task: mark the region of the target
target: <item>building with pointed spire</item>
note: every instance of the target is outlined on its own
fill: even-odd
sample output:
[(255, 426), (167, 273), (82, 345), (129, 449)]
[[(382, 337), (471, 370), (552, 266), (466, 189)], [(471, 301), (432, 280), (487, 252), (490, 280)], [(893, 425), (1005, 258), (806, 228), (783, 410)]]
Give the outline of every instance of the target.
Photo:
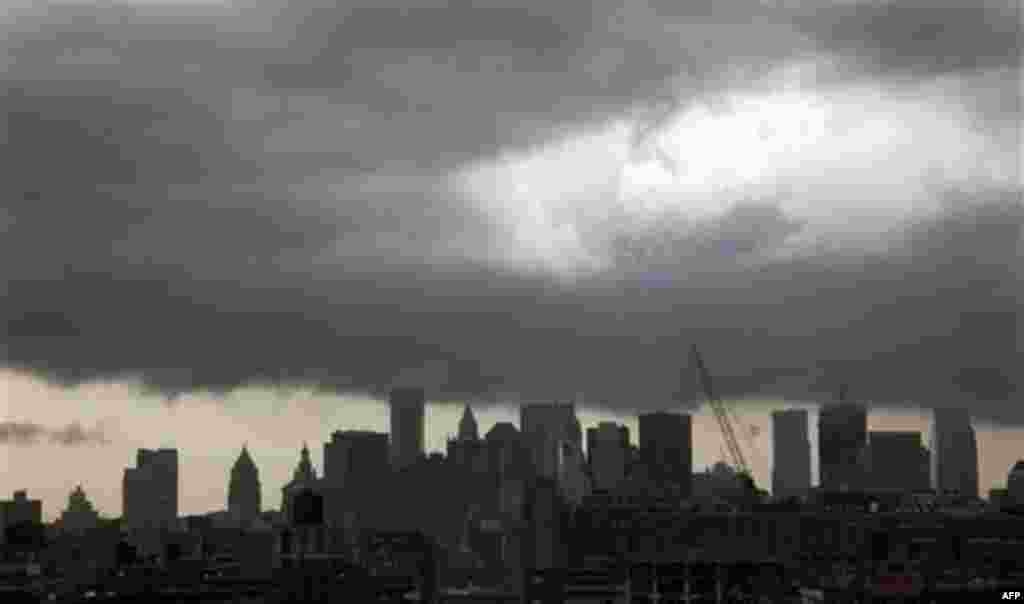
[(250, 524), (259, 517), (261, 510), (261, 488), (258, 470), (244, 444), (242, 450), (231, 471), (228, 493), (228, 511), (234, 520), (244, 525)]
[(99, 516), (92, 504), (87, 498), (81, 485), (77, 485), (69, 496), (67, 508), (62, 511), (58, 524), (62, 531), (70, 533), (80, 534), (96, 528), (99, 522)]
[(292, 480), (282, 488), (282, 507), (281, 511), (284, 518), (291, 522), (294, 497), (304, 491), (311, 491), (318, 494), (320, 485), (313, 465), (311, 461), (308, 446), (303, 443), (299, 462), (294, 470)]
[(450, 462), (459, 468), (477, 473), (484, 474), (490, 471), (487, 458), (485, 442), (479, 438), (478, 424), (468, 403), (464, 408), (463, 414), (459, 423), (458, 434), (456, 438), (447, 440), (447, 457)]
[(459, 424), (458, 440), (463, 442), (468, 441), (479, 441), (478, 425), (470, 405), (466, 404), (461, 418)]

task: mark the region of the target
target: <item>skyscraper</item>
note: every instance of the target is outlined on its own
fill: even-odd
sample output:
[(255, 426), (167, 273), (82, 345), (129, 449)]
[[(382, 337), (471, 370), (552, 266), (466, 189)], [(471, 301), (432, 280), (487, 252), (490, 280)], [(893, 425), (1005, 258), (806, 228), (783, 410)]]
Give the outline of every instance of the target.
[(425, 397), (423, 389), (414, 388), (399, 388), (392, 391), (390, 397), (390, 417), (391, 459), (392, 466), (396, 469), (404, 468), (414, 463), (424, 455), (424, 431)]
[(678, 486), (683, 497), (692, 496), (692, 421), (690, 415), (665, 412), (656, 412), (640, 415), (638, 423), (639, 433), (639, 456), (651, 479), (657, 482), (674, 484)]
[(242, 450), (231, 471), (228, 492), (228, 510), (236, 521), (245, 524), (251, 523), (258, 518), (261, 511), (261, 487), (258, 470), (245, 445)]
[(300, 460), (293, 473), (292, 479), (282, 489), (282, 501), (281, 512), (290, 523), (295, 521), (293, 505), (296, 497), (304, 491), (319, 492), (320, 488), (315, 469), (312, 464), (308, 447), (304, 442), (300, 455)]
[(976, 438), (968, 410), (959, 408), (934, 410), (932, 433), (932, 477), (935, 490), (943, 492), (953, 492), (974, 497), (978, 497), (978, 458)]
[(463, 442), (468, 441), (475, 441), (479, 440), (478, 425), (471, 407), (467, 404), (464, 408), (464, 411), (459, 423), (458, 440)]
[(14, 491), (12, 500), (0, 501), (0, 529), (7, 527), (24, 524), (42, 524), (42, 501), (37, 499), (29, 499), (25, 490)]
[(448, 440), (447, 445), (448, 460), (457, 467), (466, 470), (470, 470), (480, 474), (489, 474), (489, 461), (487, 457), (485, 444), (479, 437), (478, 426), (471, 408), (467, 403), (460, 421), (457, 438)]
[(627, 427), (610, 422), (602, 422), (595, 428), (587, 429), (587, 448), (590, 474), (592, 478), (595, 489), (606, 490), (615, 489), (628, 473), (628, 463), (630, 454), (629, 431)]
[(575, 413), (575, 406), (571, 404), (535, 404), (523, 405), (520, 410), (520, 425), (523, 438), (530, 452), (534, 467), (538, 474), (547, 478), (556, 479), (559, 471), (560, 450), (562, 443), (567, 443), (573, 448), (582, 451), (582, 430)]
[(123, 519), (126, 527), (131, 529), (170, 528), (177, 522), (179, 485), (178, 476), (178, 453), (176, 449), (161, 449), (157, 450), (139, 449), (137, 453), (136, 467), (125, 469), (123, 481)]
[(62, 511), (61, 516), (57, 524), (63, 532), (82, 534), (98, 526), (100, 516), (86, 496), (82, 486), (78, 485), (69, 495), (67, 507)]
[(1014, 465), (1008, 474), (1007, 481), (1007, 496), (1011, 504), (1017, 506), (1024, 506), (1024, 460), (1019, 460)]
[(335, 431), (330, 441), (324, 445), (322, 492), (324, 499), (326, 521), (333, 526), (342, 526), (346, 514), (363, 515), (374, 505), (373, 499), (387, 487), (391, 467), (389, 463), (389, 441), (388, 434), (365, 431)]
[(331, 441), (324, 444), (323, 475), (325, 482), (331, 487), (344, 487), (355, 481), (368, 480), (381, 477), (387, 471), (389, 464), (389, 440), (387, 434), (368, 431), (335, 431), (332, 435)]
[(873, 489), (896, 491), (923, 491), (930, 489), (930, 455), (928, 450), (923, 447), (920, 432), (887, 431), (871, 431), (869, 435), (869, 449), (870, 471), (868, 485)]
[(811, 485), (811, 445), (809, 439), (809, 426), (808, 411), (800, 409), (791, 409), (772, 412), (773, 434), (772, 494), (777, 497), (802, 497), (808, 493)]
[(859, 490), (864, 488), (865, 466), (867, 447), (867, 412), (864, 406), (854, 403), (842, 402), (821, 407), (819, 414), (819, 484), (824, 490), (831, 491)]

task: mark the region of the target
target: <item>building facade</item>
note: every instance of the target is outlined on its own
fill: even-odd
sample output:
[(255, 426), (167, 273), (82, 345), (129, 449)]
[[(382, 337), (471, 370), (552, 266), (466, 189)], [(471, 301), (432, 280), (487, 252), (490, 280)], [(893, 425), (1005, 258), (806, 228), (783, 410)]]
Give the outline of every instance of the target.
[(1015, 506), (1024, 506), (1024, 460), (1019, 460), (1011, 469), (1008, 475), (1006, 493), (1006, 502)]
[(869, 477), (868, 486), (872, 489), (898, 491), (926, 491), (930, 489), (930, 452), (922, 446), (921, 432), (887, 431), (872, 431), (869, 435)]
[(396, 469), (402, 469), (413, 464), (424, 455), (424, 437), (425, 395), (423, 389), (413, 388), (399, 388), (392, 391), (389, 399), (390, 417), (391, 458), (392, 466)]
[(125, 469), (123, 480), (123, 523), (128, 530), (145, 529), (170, 528), (177, 525), (179, 484), (178, 465), (178, 453), (176, 449), (161, 449), (157, 450), (139, 449), (137, 453), (136, 467)]
[(324, 464), (321, 490), (324, 500), (326, 522), (333, 527), (344, 526), (352, 527), (352, 523), (381, 506), (375, 506), (374, 495), (389, 487), (391, 471), (389, 441), (388, 434), (368, 431), (335, 431), (330, 441), (324, 445)]
[(776, 498), (805, 497), (811, 488), (811, 447), (809, 435), (809, 419), (807, 410), (797, 409), (791, 409), (772, 412), (773, 440), (772, 493)]
[(6, 533), (8, 528), (29, 525), (38, 525), (42, 523), (42, 504), (40, 500), (29, 499), (25, 490), (14, 491), (12, 500), (0, 500), (0, 543), (6, 542)]
[(867, 432), (867, 411), (864, 406), (854, 403), (842, 402), (822, 407), (819, 412), (818, 448), (819, 452), (819, 484), (825, 491), (846, 491), (863, 489), (866, 476)]
[(582, 454), (582, 429), (576, 416), (574, 404), (532, 404), (522, 406), (520, 410), (520, 424), (522, 436), (530, 453), (534, 468), (539, 475), (556, 480), (560, 471), (559, 462), (563, 443)]
[(258, 518), (261, 512), (261, 487), (258, 470), (248, 451), (246, 446), (243, 446), (241, 453), (231, 469), (228, 491), (228, 511), (235, 520), (243, 525), (252, 523)]
[(625, 478), (629, 471), (630, 445), (628, 428), (611, 422), (602, 422), (595, 428), (587, 429), (587, 448), (589, 472), (592, 479), (593, 488), (599, 490), (614, 490)]
[(304, 492), (318, 493), (320, 488), (315, 469), (311, 462), (309, 449), (304, 442), (300, 455), (300, 459), (293, 473), (292, 479), (282, 489), (282, 514), (288, 523), (294, 523), (296, 519), (294, 513), (294, 501), (298, 494)]
[(957, 493), (974, 497), (979, 496), (978, 473), (978, 457), (976, 437), (968, 410), (964, 409), (936, 409), (933, 416), (932, 437), (932, 479), (934, 487), (937, 491)]
[(681, 496), (685, 498), (692, 495), (693, 454), (692, 447), (692, 420), (690, 415), (664, 412), (657, 412), (640, 415), (638, 423), (639, 433), (639, 451), (640, 461), (651, 480), (657, 483), (670, 483), (678, 486)]
[(99, 516), (92, 504), (87, 498), (81, 485), (78, 485), (69, 495), (67, 507), (62, 512), (58, 524), (61, 530), (68, 533), (79, 534), (95, 529), (99, 523)]

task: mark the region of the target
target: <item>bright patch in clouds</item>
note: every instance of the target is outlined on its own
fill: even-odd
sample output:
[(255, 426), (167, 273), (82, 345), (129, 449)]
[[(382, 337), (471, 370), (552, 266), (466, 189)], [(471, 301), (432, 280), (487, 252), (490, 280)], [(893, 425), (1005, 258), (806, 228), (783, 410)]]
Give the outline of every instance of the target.
[(865, 87), (815, 91), (791, 90), (765, 95), (734, 95), (716, 107), (694, 103), (654, 127), (640, 122), (621, 122), (529, 152), (470, 167), (458, 179), (464, 189), (507, 224), (520, 248), (507, 259), (546, 263), (553, 270), (599, 264), (587, 237), (590, 228), (607, 217), (612, 208), (634, 217), (670, 213), (696, 218), (715, 217), (739, 201), (776, 201), (788, 215), (807, 224), (807, 229), (790, 242), (802, 248), (825, 239), (867, 242), (904, 220), (941, 209), (935, 190), (961, 182), (1000, 183), (1014, 160), (999, 153), (981, 134), (971, 129), (962, 108), (947, 100), (941, 81), (909, 91)]

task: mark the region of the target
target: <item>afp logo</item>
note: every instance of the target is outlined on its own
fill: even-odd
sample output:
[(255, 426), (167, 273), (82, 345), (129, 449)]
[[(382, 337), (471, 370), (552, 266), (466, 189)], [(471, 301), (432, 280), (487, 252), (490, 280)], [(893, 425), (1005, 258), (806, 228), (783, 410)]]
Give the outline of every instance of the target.
[(1018, 591), (1003, 591), (1001, 599), (1005, 601), (1022, 601), (1022, 592)]

